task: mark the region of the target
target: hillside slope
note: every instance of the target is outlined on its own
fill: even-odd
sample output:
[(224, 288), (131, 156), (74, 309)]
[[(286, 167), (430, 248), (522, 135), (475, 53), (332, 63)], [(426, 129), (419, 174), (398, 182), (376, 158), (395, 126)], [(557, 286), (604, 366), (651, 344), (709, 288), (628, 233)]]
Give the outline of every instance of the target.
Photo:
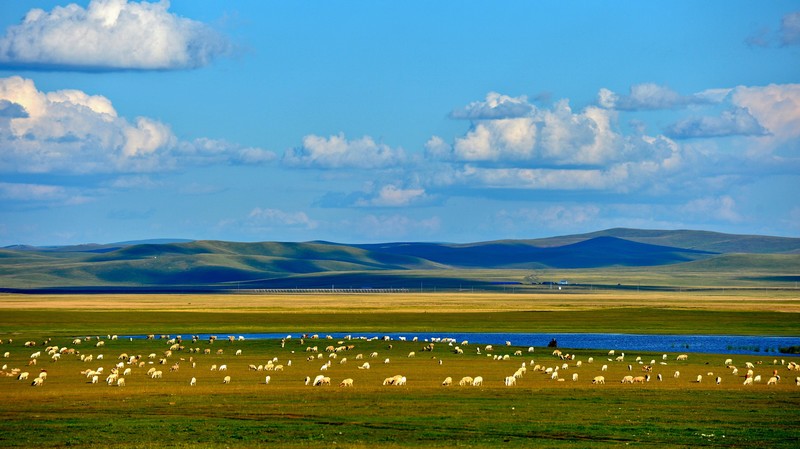
[(781, 268), (796, 266), (800, 260), (800, 239), (762, 236), (739, 236), (700, 231), (658, 231), (627, 229), (612, 229), (586, 234), (527, 240), (510, 240), (461, 244), (411, 242), (351, 245), (327, 242), (267, 242), (245, 243), (217, 241), (202, 241), (36, 248), (23, 246), (0, 249), (0, 289), (27, 289), (61, 287), (111, 287), (228, 288), (232, 285), (296, 287), (342, 285), (361, 287), (379, 285), (401, 286), (416, 285), (426, 280), (457, 287), (480, 277), (489, 283), (497, 283), (501, 270), (610, 269), (617, 267), (673, 267), (677, 270), (748, 270), (750, 266), (763, 277), (771, 271), (782, 272), (781, 279), (795, 279)]

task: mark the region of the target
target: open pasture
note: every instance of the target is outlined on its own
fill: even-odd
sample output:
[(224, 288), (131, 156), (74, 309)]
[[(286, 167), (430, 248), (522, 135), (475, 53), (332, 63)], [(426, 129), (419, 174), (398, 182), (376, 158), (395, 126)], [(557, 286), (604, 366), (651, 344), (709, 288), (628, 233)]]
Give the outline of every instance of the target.
[[(413, 341), (414, 332), (492, 331), (533, 332), (657, 332), (771, 335), (797, 335), (798, 299), (785, 291), (747, 296), (720, 294), (696, 295), (628, 292), (617, 297), (607, 294), (478, 294), (323, 296), (194, 295), (0, 296), (0, 352), (4, 375), (0, 376), (0, 394), (6, 405), (0, 409), (0, 447), (435, 447), (617, 447), (625, 445), (656, 447), (794, 447), (800, 434), (800, 387), (794, 384), (800, 371), (789, 370), (789, 362), (800, 362), (799, 357), (773, 353), (756, 356), (693, 354), (681, 361), (674, 347), (657, 353), (629, 352), (618, 362), (621, 348), (559, 349), (575, 357), (564, 361), (547, 348), (497, 345), (487, 352), (485, 345), (452, 343)], [(291, 340), (239, 340), (237, 332), (285, 332)], [(118, 363), (125, 386), (108, 385), (105, 380)], [(746, 361), (761, 380), (745, 387)], [(406, 340), (383, 341), (382, 332), (407, 332)], [(326, 339), (325, 332), (352, 331), (353, 339)], [(484, 378), (481, 386), (458, 386), (465, 376)], [(192, 334), (217, 332), (218, 341), (192, 340)], [(514, 375), (524, 362), (526, 369), (512, 386), (505, 386), (505, 377)], [(305, 385), (319, 375), (330, 377), (331, 386)], [(383, 385), (385, 378), (406, 376), (406, 385)], [(30, 385), (43, 369), (48, 375), (39, 388)], [(643, 382), (621, 383), (628, 376), (651, 376)], [(104, 368), (95, 384), (86, 372)], [(47, 351), (48, 345), (62, 355), (56, 362)], [(18, 380), (14, 369), (29, 373), (27, 380)], [(598, 374), (605, 377), (605, 385), (591, 383)], [(159, 379), (146, 374), (152, 369), (163, 371)], [(156, 334), (153, 340), (123, 337)], [(775, 372), (781, 377), (774, 385), (766, 385)], [(353, 387), (339, 387), (344, 379), (353, 379)], [(303, 333), (318, 333), (319, 338), (300, 338)], [(739, 372), (725, 366), (728, 357)], [(29, 363), (33, 354), (39, 352), (35, 366)], [(448, 376), (454, 384), (441, 386)]]
[[(190, 336), (131, 340), (107, 336), (43, 337), (20, 335), (0, 346), (5, 367), (0, 382), (0, 392), (9, 405), (0, 412), (0, 447), (265, 447), (354, 447), (563, 446), (615, 446), (629, 444), (668, 446), (742, 446), (756, 444), (787, 448), (796, 442), (800, 388), (794, 382), (800, 371), (789, 370), (789, 363), (799, 361), (795, 356), (733, 357), (737, 372), (725, 365), (725, 355), (690, 354), (687, 360), (677, 360), (679, 353), (634, 353), (609, 355), (607, 349), (571, 351), (563, 347), (560, 358), (551, 349), (496, 345), (492, 348), (463, 342), (434, 342), (373, 339), (292, 338), (284, 340), (230, 340), (223, 334), (215, 341), (192, 341)], [(753, 363), (753, 374), (762, 380), (745, 387), (746, 363)], [(398, 374), (407, 377), (406, 385), (384, 385), (385, 380)], [(116, 366), (126, 385), (105, 382)], [(459, 385), (460, 379), (483, 377), (482, 386)], [(624, 376), (649, 376), (644, 382), (622, 383)], [(329, 376), (331, 385), (313, 386), (314, 377)], [(44, 369), (48, 374), (41, 387), (30, 383)], [(31, 374), (24, 381), (11, 374), (14, 367)], [(506, 387), (504, 379), (517, 373), (516, 385)], [(593, 384), (594, 376), (605, 376), (605, 385)], [(339, 387), (343, 379), (353, 379), (353, 387)], [(766, 385), (776, 371), (780, 379), (775, 385)], [(60, 354), (58, 362), (47, 352), (49, 347)], [(147, 374), (154, 369), (162, 372), (160, 379)], [(451, 386), (441, 386), (447, 376), (454, 380)], [(39, 352), (35, 366), (29, 363), (33, 354)]]

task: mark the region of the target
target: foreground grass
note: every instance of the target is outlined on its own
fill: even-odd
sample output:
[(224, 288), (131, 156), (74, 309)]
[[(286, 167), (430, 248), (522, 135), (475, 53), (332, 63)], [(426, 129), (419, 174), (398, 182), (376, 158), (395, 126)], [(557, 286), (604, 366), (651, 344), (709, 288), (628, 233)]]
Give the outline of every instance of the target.
[[(691, 354), (688, 361), (676, 361), (676, 352), (628, 354), (622, 362), (610, 361), (606, 350), (575, 350), (575, 361), (563, 361), (545, 348), (496, 347), (490, 354), (509, 355), (508, 360), (496, 360), (473, 345), (464, 345), (465, 354), (455, 354), (451, 346), (438, 342), (431, 352), (421, 350), (427, 342), (341, 341), (355, 347), (332, 358), (324, 349), (338, 341), (292, 338), (283, 346), (276, 340), (188, 342), (162, 366), (154, 359), (132, 369), (123, 388), (112, 386), (90, 383), (81, 371), (104, 366), (107, 374), (122, 353), (163, 356), (167, 340), (107, 340), (98, 349), (95, 337), (76, 346), (66, 337), (53, 338), (47, 344), (71, 347), (95, 359), (87, 364), (74, 354), (52, 363), (45, 355), (37, 366), (26, 366), (33, 349), (22, 346), (24, 340), (45, 338), (43, 334), (25, 334), (0, 347), (11, 354), (2, 363), (35, 373), (46, 368), (49, 376), (41, 388), (11, 377), (0, 377), (0, 393), (7, 405), (0, 410), (0, 447), (311, 447), (617, 447), (625, 444), (652, 447), (793, 447), (800, 436), (800, 391), (785, 363), (768, 357), (736, 356), (739, 367), (750, 360), (764, 380), (750, 387), (742, 386), (744, 369), (736, 376), (724, 364), (725, 355)], [(645, 364), (657, 359), (650, 382), (632, 385), (619, 383), (623, 375), (644, 375), (635, 357), (640, 356)], [(480, 376), (485, 379), (483, 387), (440, 386), (444, 377)], [(524, 361), (529, 368), (515, 387), (503, 387), (503, 378), (512, 374)], [(304, 386), (304, 378), (322, 373), (332, 378), (332, 386)], [(254, 371), (248, 368), (276, 358), (285, 371)], [(399, 373), (408, 377), (407, 386), (382, 386), (382, 380)], [(559, 369), (561, 382), (533, 369), (535, 364)], [(150, 379), (145, 373), (151, 366), (165, 371), (162, 379)], [(776, 386), (764, 384), (776, 369), (783, 378)], [(336, 385), (344, 378), (354, 378), (354, 388), (341, 388)], [(606, 385), (592, 385), (591, 378), (604, 374)], [(227, 364), (227, 372), (211, 371), (211, 365)], [(366, 360), (373, 366), (367, 370), (357, 368)], [(319, 367), (330, 359), (331, 367), (322, 372)], [(177, 362), (181, 368), (171, 373), (168, 366)], [(233, 379), (227, 386), (221, 382), (226, 374)], [(188, 385), (191, 377), (198, 379), (195, 388)], [(200, 353), (188, 353), (189, 348), (201, 348)], [(321, 353), (305, 351), (315, 345)], [(721, 385), (712, 381), (721, 376)]]
[[(503, 361), (487, 355), (485, 346), (463, 345), (464, 354), (455, 354), (452, 346), (436, 342), (433, 351), (422, 351), (425, 342), (325, 340), (327, 331), (379, 336), (386, 332), (450, 331), (693, 333), (694, 334), (798, 335), (798, 298), (786, 293), (690, 295), (654, 293), (624, 295), (191, 296), (188, 295), (67, 297), (0, 296), (1, 374), (10, 374), (13, 367), (31, 373), (29, 381), (44, 368), (49, 373), (43, 387), (0, 374), (0, 448), (795, 447), (800, 438), (800, 390), (786, 364), (800, 358), (780, 355), (733, 356), (739, 374), (725, 366), (726, 355), (691, 354), (688, 361), (676, 361), (677, 352), (627, 354), (621, 363), (608, 356), (608, 349), (562, 351), (575, 354), (575, 361), (564, 361), (538, 346), (532, 354), (527, 348), (497, 346), (487, 354), (510, 355)], [(284, 332), (293, 335), (283, 346), (278, 340), (188, 341), (192, 334), (219, 332), (220, 338), (249, 332)], [(144, 365), (124, 365), (132, 369), (123, 388), (102, 383), (121, 354), (143, 355)], [(159, 364), (169, 346), (165, 340), (109, 340), (108, 335), (182, 334), (184, 348)], [(621, 384), (623, 375), (645, 375), (637, 361), (655, 362), (651, 380), (642, 384)], [(484, 385), (480, 387), (442, 387), (440, 382), (449, 375), (457, 383), (464, 376), (483, 376)], [(53, 363), (45, 350), (48, 345), (74, 349), (92, 362), (82, 362), (77, 353)], [(752, 387), (743, 387), (745, 361), (763, 378)], [(502, 385), (524, 361), (529, 369), (513, 388)], [(333, 386), (304, 386), (305, 377), (330, 376)], [(407, 386), (382, 386), (383, 378), (401, 374), (408, 378)], [(105, 367), (99, 384), (91, 384), (81, 371)], [(285, 371), (251, 371), (276, 357)], [(533, 369), (535, 365), (559, 369), (561, 382)], [(333, 358), (325, 352), (327, 345), (354, 344)], [(162, 379), (152, 379), (146, 373), (151, 366), (165, 371)], [(354, 388), (340, 388), (337, 385), (344, 377), (354, 379)], [(301, 332), (320, 332), (321, 339), (300, 339)], [(782, 376), (777, 385), (765, 385), (775, 370)], [(28, 365), (32, 352), (43, 351), (36, 365)], [(605, 375), (606, 385), (593, 385), (590, 379)], [(212, 365), (227, 364), (226, 373), (211, 370)], [(36, 347), (24, 347), (26, 340), (38, 342)], [(231, 376), (231, 383), (223, 386), (222, 377)], [(179, 370), (170, 373), (170, 365), (179, 363)], [(371, 369), (357, 368), (367, 360)]]

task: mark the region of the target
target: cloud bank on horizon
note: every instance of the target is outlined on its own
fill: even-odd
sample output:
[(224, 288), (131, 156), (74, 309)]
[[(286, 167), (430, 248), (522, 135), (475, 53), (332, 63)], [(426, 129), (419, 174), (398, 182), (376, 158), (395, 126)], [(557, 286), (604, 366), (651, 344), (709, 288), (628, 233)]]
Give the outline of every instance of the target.
[[(276, 153), (272, 138), (295, 124), (260, 122), (273, 131), (253, 137), (238, 130), (260, 109), (223, 110), (222, 104), (208, 103), (208, 110), (223, 121), (231, 114), (230, 134), (207, 136), (205, 127), (190, 124), (195, 111), (177, 108), (171, 120), (162, 118), (158, 109), (132, 114), (121, 111), (117, 103), (130, 104), (130, 97), (163, 94), (160, 84), (132, 82), (120, 90), (98, 81), (104, 77), (162, 77), (171, 82), (165, 71), (179, 70), (178, 83), (186, 83), (232, 52), (232, 40), (204, 23), (176, 15), (167, 1), (92, 0), (85, 7), (75, 4), (28, 10), (21, 22), (9, 25), (0, 41), (0, 198), (0, 242), (44, 244), (127, 240), (160, 236), (238, 240), (327, 240), (350, 241), (407, 240), (473, 241), (591, 231), (607, 227), (698, 228), (727, 232), (796, 235), (800, 230), (800, 204), (786, 197), (786, 186), (800, 187), (800, 83), (780, 81), (760, 84), (708, 85), (689, 93), (652, 80), (633, 80), (626, 90), (603, 85), (577, 93), (582, 99), (519, 95), (494, 89), (431, 113), (425, 103), (397, 113), (429, 117), (414, 123), (419, 129), (441, 129), (416, 142), (394, 143), (378, 134), (352, 132), (358, 125), (320, 133), (311, 120), (303, 133), (283, 137), (296, 143)], [(737, 44), (745, 50), (797, 54), (800, 47), (800, 11), (776, 16), (777, 30), (756, 30)], [(260, 100), (256, 89), (240, 100), (255, 103), (262, 109), (293, 107)], [(62, 83), (46, 75), (64, 72), (78, 73)], [(210, 90), (230, 73), (216, 71)], [(800, 82), (798, 70), (787, 68), (792, 78)], [(312, 100), (294, 97), (298, 106)]]

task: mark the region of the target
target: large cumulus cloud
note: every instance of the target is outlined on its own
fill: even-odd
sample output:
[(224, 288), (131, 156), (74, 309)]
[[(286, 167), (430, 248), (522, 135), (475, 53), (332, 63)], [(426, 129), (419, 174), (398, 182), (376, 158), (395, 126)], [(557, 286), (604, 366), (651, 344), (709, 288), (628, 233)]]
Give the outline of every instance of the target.
[(205, 24), (169, 13), (169, 1), (155, 3), (120, 0), (92, 0), (86, 8), (73, 4), (55, 8), (48, 12), (41, 9), (31, 9), (20, 24), (8, 28), (0, 41), (0, 66), (22, 67), (35, 69), (80, 70), (155, 70), (190, 69), (208, 65), (214, 58), (229, 53), (233, 47), (226, 38)]
[(168, 125), (149, 117), (138, 117), (131, 121), (119, 116), (110, 99), (100, 95), (91, 95), (79, 90), (70, 89), (48, 92), (39, 91), (32, 80), (15, 76), (0, 79), (0, 105), (3, 111), (12, 111), (8, 114), (0, 114), (0, 172), (45, 173), (49, 172), (72, 173), (95, 173), (163, 171), (187, 164), (230, 163), (259, 163), (275, 158), (273, 153), (257, 148), (246, 148), (220, 140), (201, 138), (190, 141), (178, 140)]

